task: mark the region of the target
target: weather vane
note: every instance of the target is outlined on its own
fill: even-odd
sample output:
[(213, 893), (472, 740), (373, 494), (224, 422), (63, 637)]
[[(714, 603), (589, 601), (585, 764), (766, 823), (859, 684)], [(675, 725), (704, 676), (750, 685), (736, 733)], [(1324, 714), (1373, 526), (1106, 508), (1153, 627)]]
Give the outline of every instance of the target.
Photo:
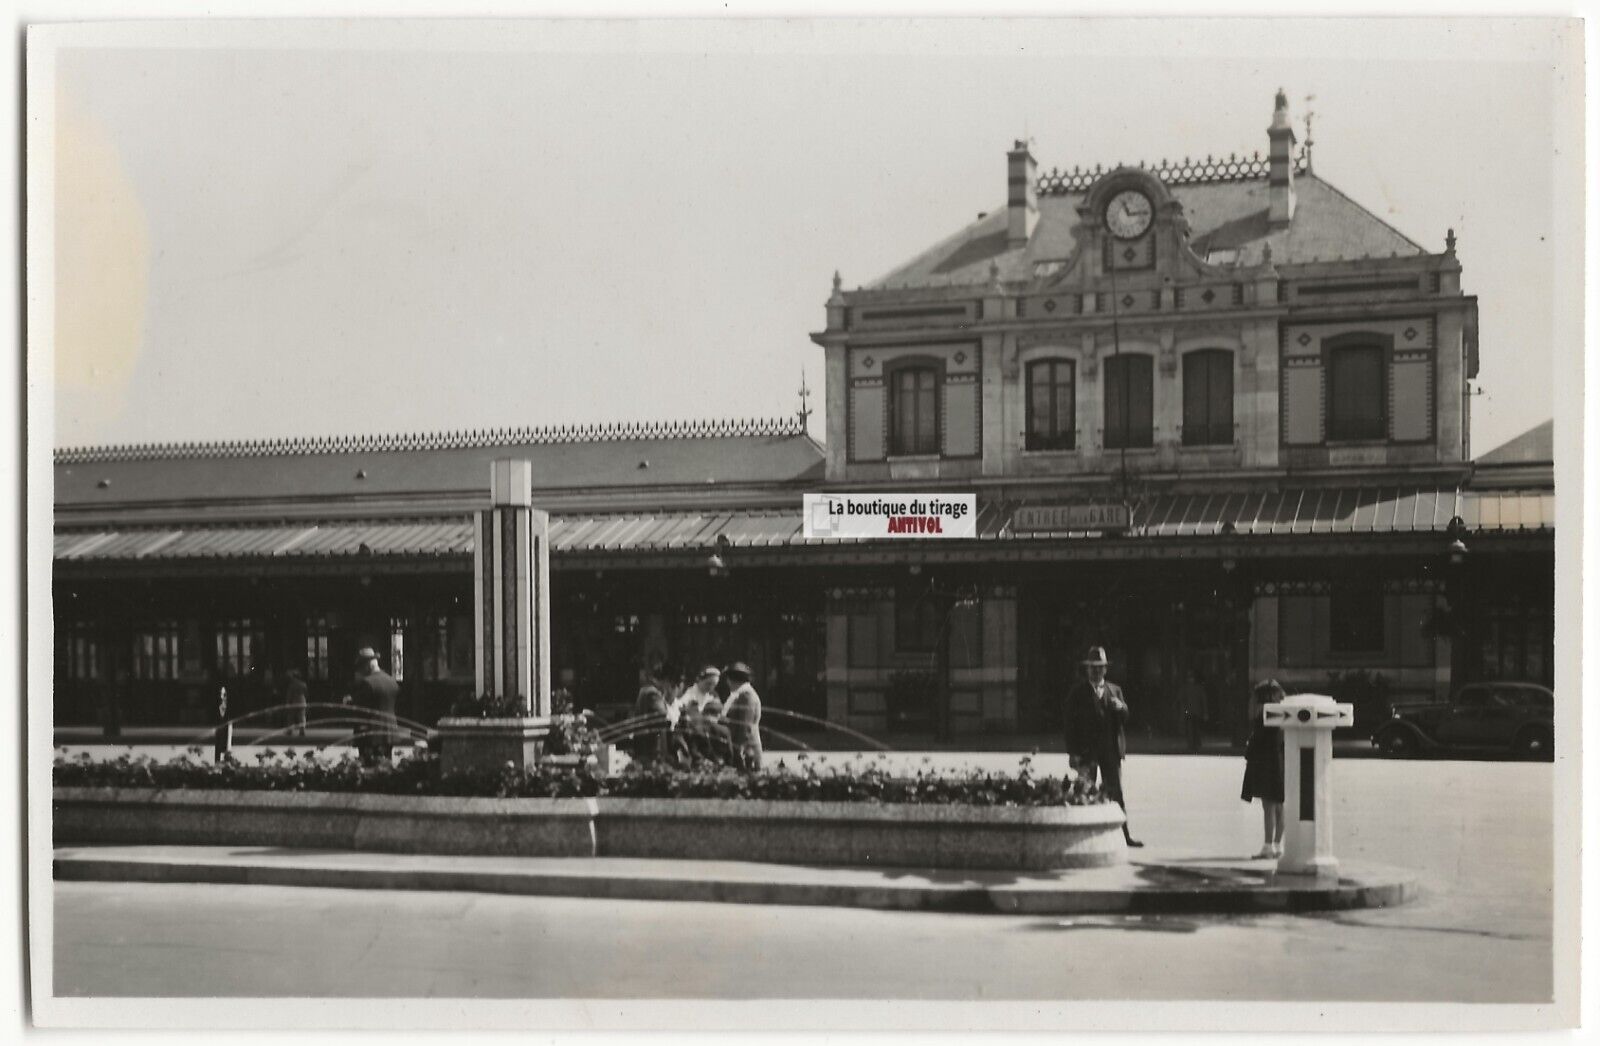
[(808, 406), (808, 399), (810, 392), (807, 384), (805, 368), (802, 367), (802, 383), (798, 392), (800, 399), (800, 406), (797, 412), (801, 428), (803, 432), (808, 430), (808, 419), (812, 412)]

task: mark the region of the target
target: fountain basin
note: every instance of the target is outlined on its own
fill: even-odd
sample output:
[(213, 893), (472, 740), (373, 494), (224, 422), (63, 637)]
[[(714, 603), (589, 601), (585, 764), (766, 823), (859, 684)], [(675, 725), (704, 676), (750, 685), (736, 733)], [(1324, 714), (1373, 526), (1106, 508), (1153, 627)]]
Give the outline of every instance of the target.
[(1021, 807), (690, 799), (507, 799), (330, 793), (81, 788), (54, 789), (54, 844), (120, 843), (294, 847), (412, 853), (564, 857), (632, 857), (927, 868), (1037, 870), (1102, 867), (1126, 862), (1121, 811), (1116, 805)]

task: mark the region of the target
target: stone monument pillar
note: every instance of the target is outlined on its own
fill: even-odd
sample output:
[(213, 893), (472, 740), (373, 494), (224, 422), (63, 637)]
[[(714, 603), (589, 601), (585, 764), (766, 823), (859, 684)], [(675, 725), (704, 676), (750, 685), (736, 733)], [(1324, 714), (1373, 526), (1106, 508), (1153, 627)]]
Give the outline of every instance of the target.
[(1284, 853), (1276, 869), (1280, 875), (1314, 876), (1319, 879), (1337, 879), (1338, 867), (1332, 845), (1330, 774), (1333, 729), (1354, 724), (1353, 705), (1337, 703), (1329, 696), (1302, 693), (1263, 707), (1263, 724), (1281, 728), (1284, 737), (1285, 805)]
[(474, 596), (476, 685), (479, 696), (520, 697), (523, 715), (541, 717), (550, 715), (551, 675), (550, 669), (548, 513), (531, 507), (532, 462), (524, 460), (497, 460), (491, 463), (491, 507), (476, 513), (474, 552)]
[(440, 745), (441, 775), (499, 773), (509, 764), (525, 772), (536, 768), (551, 727), (548, 513), (531, 507), (532, 463), (525, 460), (497, 460), (491, 463), (490, 506), (474, 516), (474, 637), (476, 697), (515, 701), (510, 709), (440, 719), (434, 734)]

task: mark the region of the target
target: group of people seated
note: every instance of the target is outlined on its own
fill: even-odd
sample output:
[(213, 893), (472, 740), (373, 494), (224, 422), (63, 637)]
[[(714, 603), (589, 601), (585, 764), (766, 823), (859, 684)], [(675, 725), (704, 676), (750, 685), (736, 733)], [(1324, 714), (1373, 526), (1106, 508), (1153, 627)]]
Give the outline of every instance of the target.
[[(635, 730), (631, 754), (640, 762), (665, 761), (682, 767), (702, 759), (747, 770), (760, 769), (762, 758), (760, 731), (761, 701), (750, 681), (751, 671), (744, 662), (734, 662), (724, 671), (713, 665), (704, 665), (695, 678), (680, 683), (676, 672), (659, 661), (649, 667), (634, 708)], [(720, 697), (719, 684), (727, 680), (727, 699)]]

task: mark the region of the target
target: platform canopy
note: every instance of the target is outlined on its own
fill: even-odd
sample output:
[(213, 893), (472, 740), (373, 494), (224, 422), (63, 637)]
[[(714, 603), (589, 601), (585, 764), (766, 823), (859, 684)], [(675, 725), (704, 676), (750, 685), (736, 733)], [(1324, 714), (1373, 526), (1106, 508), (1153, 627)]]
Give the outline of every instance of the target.
[[(1555, 499), (1551, 490), (1469, 491), (1388, 487), (1288, 489), (1272, 492), (1159, 495), (1133, 507), (1130, 528), (1118, 537), (1150, 540), (1311, 535), (1349, 536), (1446, 532), (1456, 517), (1463, 533), (1552, 533), (1555, 521)], [(246, 525), (134, 528), (62, 529), (55, 536), (54, 557), (60, 562), (92, 562), (377, 557), (466, 557), (472, 554), (473, 533), (469, 517), (454, 518), (273, 522)], [(736, 550), (862, 543), (851, 539), (805, 539), (800, 508), (635, 512), (553, 516), (551, 526), (552, 554), (681, 552), (714, 547), (721, 536)], [(1056, 541), (1102, 537), (1100, 533), (1075, 531), (1019, 532), (1011, 525), (1017, 509), (1045, 502), (980, 501), (977, 543)]]

